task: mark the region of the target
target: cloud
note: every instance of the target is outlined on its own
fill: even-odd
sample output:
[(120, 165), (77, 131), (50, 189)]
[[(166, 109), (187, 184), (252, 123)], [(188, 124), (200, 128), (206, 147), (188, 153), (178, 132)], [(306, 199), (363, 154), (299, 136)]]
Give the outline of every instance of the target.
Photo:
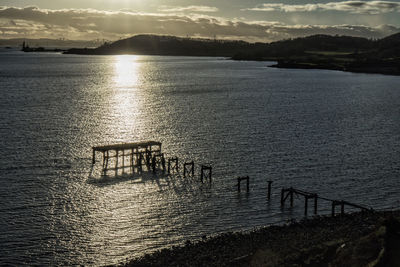
[(323, 11), (335, 11), (348, 12), (356, 14), (377, 14), (393, 12), (400, 12), (400, 2), (382, 1), (344, 1), (338, 2), (320, 3), (299, 5), (276, 3), (271, 3), (259, 5), (253, 8), (242, 9), (242, 11), (264, 11), (269, 12), (273, 11), (292, 12), (300, 12)]
[(159, 7), (158, 11), (163, 12), (206, 12), (218, 12), (219, 10), (219, 9), (215, 7), (205, 6), (197, 6), (193, 5), (191, 6), (184, 6), (186, 7), (180, 6), (163, 6)]
[(364, 37), (380, 38), (400, 31), (397, 27), (388, 25), (373, 27), (358, 25), (287, 25), (279, 22), (259, 21), (247, 21), (243, 19), (229, 19), (201, 14), (197, 14), (147, 13), (134, 12), (125, 10), (112, 12), (87, 9), (68, 9), (56, 10), (40, 9), (36, 7), (17, 8), (13, 7), (0, 7), (0, 38), (11, 38), (15, 37), (36, 38), (98, 39), (104, 39), (114, 40), (128, 37), (138, 34), (154, 34), (213, 38), (215, 36), (220, 39), (238, 39), (250, 41), (261, 41), (266, 42), (315, 34), (350, 35)]

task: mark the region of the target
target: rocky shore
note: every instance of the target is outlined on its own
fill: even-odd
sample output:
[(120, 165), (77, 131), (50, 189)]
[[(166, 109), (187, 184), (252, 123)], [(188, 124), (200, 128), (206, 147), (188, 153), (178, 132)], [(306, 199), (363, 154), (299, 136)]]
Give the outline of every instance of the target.
[(392, 211), (388, 212), (372, 212), (356, 213), (333, 217), (322, 216), (300, 221), (293, 221), (285, 225), (264, 227), (250, 232), (227, 233), (210, 238), (204, 237), (202, 241), (193, 242), (187, 241), (184, 246), (166, 249), (129, 261), (125, 266), (400, 266), (400, 211)]

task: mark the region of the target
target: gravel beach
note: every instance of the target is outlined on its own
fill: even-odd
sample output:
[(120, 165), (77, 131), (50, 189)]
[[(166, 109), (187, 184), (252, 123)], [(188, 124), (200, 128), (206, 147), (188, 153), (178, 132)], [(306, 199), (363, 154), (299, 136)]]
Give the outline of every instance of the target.
[(193, 242), (187, 241), (184, 246), (164, 249), (130, 261), (124, 266), (400, 266), (400, 211), (387, 211), (385, 212), (371, 212), (355, 213), (332, 217), (326, 216), (320, 216), (298, 221), (293, 221), (284, 225), (264, 227), (250, 232), (241, 232), (227, 233)]

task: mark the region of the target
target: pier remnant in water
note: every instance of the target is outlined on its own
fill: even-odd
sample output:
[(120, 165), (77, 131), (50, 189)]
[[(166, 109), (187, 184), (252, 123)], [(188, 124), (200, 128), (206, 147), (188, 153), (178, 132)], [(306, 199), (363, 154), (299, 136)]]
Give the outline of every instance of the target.
[(269, 201), (271, 197), (271, 186), (273, 181), (267, 181), (268, 183), (268, 194), (267, 197)]
[(171, 170), (176, 170), (174, 171), (179, 172), (178, 159), (178, 157), (172, 157), (174, 158), (169, 158), (168, 161), (168, 174), (172, 173), (171, 172)]
[[(130, 168), (133, 174), (136, 168), (137, 172), (142, 172), (142, 165), (146, 165), (148, 171), (152, 165), (152, 159), (156, 158), (162, 165), (162, 156), (161, 149), (162, 143), (155, 141), (147, 141), (145, 142), (125, 143), (108, 145), (102, 146), (96, 146), (92, 148), (93, 154), (92, 160), (92, 164), (96, 164), (96, 152), (102, 153), (102, 171), (105, 176), (109, 170), (114, 170), (116, 175), (118, 175), (118, 170), (121, 169), (124, 174), (126, 168)], [(115, 165), (110, 168), (109, 163), (111, 159), (115, 159)], [(128, 165), (126, 160), (128, 157)], [(122, 153), (120, 158), (120, 152)], [(157, 164), (157, 160), (155, 163)]]
[(212, 179), (212, 167), (210, 166), (201, 165), (201, 174), (200, 176), (202, 184), (205, 181), (203, 180), (208, 178), (210, 183), (211, 183)]
[(281, 206), (284, 206), (285, 202), (288, 197), (290, 197), (290, 205), (292, 208), (293, 204), (293, 196), (294, 194), (304, 196), (305, 200), (304, 215), (307, 216), (308, 206), (308, 199), (314, 199), (314, 214), (317, 214), (317, 205), (318, 199), (328, 201), (332, 203), (332, 216), (335, 216), (335, 212), (336, 206), (340, 206), (341, 208), (341, 215), (345, 214), (344, 213), (344, 206), (346, 205), (351, 207), (360, 209), (363, 211), (372, 211), (372, 209), (356, 204), (341, 200), (335, 200), (322, 197), (318, 196), (318, 194), (308, 192), (296, 189), (295, 189), (291, 187), (289, 188), (283, 188), (281, 192)]
[(163, 172), (165, 172), (165, 161), (164, 154), (162, 153), (160, 154), (154, 154), (152, 158), (152, 162), (151, 163), (153, 172), (156, 172), (157, 168), (160, 169), (162, 169)]
[[(194, 161), (190, 161), (192, 162), (185, 162), (184, 165), (184, 177), (186, 177), (186, 173), (190, 173), (192, 178), (194, 175)], [(188, 168), (189, 166), (190, 168), (190, 169)]]
[(352, 207), (361, 209), (363, 211), (369, 211), (373, 210), (366, 207), (361, 206), (357, 204), (356, 204), (341, 200), (331, 200), (332, 202), (332, 217), (335, 216), (335, 212), (336, 206), (340, 206), (341, 207), (341, 211), (340, 214), (343, 215), (344, 215), (345, 211), (344, 206), (345, 208), (345, 205)]
[[(318, 195), (314, 193), (310, 193), (305, 191), (299, 190), (291, 187), (286, 189), (282, 189), (281, 194), (281, 205), (284, 206), (285, 201), (290, 195), (290, 205), (292, 208), (293, 204), (293, 196), (294, 194), (304, 196), (305, 203), (304, 210), (304, 215), (307, 216), (308, 210), (308, 200), (310, 199), (314, 199), (314, 214), (317, 214), (317, 207)], [(287, 193), (286, 195), (285, 197), (285, 193)]]
[(241, 190), (241, 182), (242, 180), (246, 180), (247, 190), (248, 193), (249, 191), (249, 176), (245, 176), (247, 177), (238, 177), (237, 180), (237, 184), (238, 192), (242, 191)]

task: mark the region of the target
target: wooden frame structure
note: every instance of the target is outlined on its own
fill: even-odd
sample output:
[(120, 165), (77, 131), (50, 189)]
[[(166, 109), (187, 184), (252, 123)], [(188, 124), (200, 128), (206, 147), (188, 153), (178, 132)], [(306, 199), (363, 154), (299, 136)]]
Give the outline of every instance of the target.
[[(158, 165), (163, 162), (163, 155), (161, 152), (162, 143), (155, 141), (144, 141), (146, 142), (125, 143), (108, 145), (92, 147), (93, 156), (92, 159), (92, 164), (96, 164), (96, 152), (102, 153), (102, 166), (103, 174), (106, 174), (108, 170), (114, 170), (116, 175), (118, 175), (118, 170), (121, 169), (123, 173), (127, 167), (134, 173), (135, 171), (139, 172), (143, 172), (143, 165), (146, 166), (148, 171), (152, 169), (155, 170), (155, 165)], [(115, 157), (115, 164), (113, 167), (109, 167), (109, 161)], [(128, 164), (126, 164), (126, 158), (128, 158)]]

